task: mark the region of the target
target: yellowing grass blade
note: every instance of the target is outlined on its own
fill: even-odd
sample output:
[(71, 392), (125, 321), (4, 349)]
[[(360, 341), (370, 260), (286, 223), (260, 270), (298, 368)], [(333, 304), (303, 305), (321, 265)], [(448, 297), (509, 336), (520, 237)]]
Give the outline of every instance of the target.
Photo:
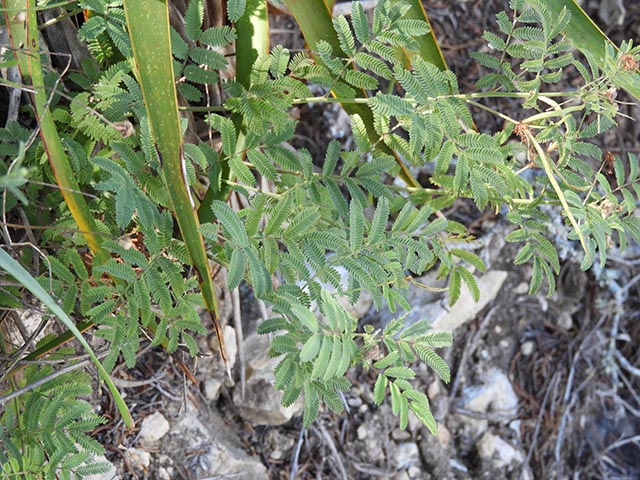
[(98, 263), (105, 262), (109, 255), (101, 246), (101, 240), (93, 217), (82, 195), (61, 142), (57, 129), (48, 109), (48, 94), (45, 88), (43, 69), (40, 54), (37, 19), (34, 0), (2, 0), (2, 4), (5, 9), (5, 19), (8, 26), (11, 40), (22, 76), (25, 82), (30, 81), (34, 91), (33, 97), (35, 109), (40, 128), (40, 136), (53, 172), (66, 204)]
[[(604, 67), (605, 53), (605, 46), (607, 43), (615, 47), (613, 43), (583, 10), (575, 0), (538, 0), (550, 11), (558, 17), (565, 7), (571, 15), (571, 19), (566, 29), (566, 36), (573, 44), (578, 49), (585, 53), (589, 54), (600, 68)], [(622, 79), (616, 83), (637, 99), (640, 100), (640, 74), (637, 70), (635, 74), (627, 75)]]
[[(296, 20), (310, 49), (314, 51), (319, 41), (323, 40), (331, 44), (334, 54), (345, 56), (341, 49), (338, 38), (333, 27), (331, 13), (327, 4), (324, 0), (284, 0), (284, 3)], [(360, 104), (344, 103), (342, 106), (347, 113), (351, 115), (357, 114), (361, 118), (366, 129), (371, 144), (388, 154), (394, 155), (398, 164), (401, 168), (400, 177), (409, 187), (421, 187), (418, 182), (401, 159), (385, 144), (379, 141), (379, 136), (374, 127), (373, 115), (368, 106)], [(358, 96), (365, 98), (366, 94), (363, 90)]]
[(2, 249), (0, 249), (0, 268), (16, 279), (22, 285), (27, 289), (47, 307), (73, 334), (87, 352), (97, 368), (100, 376), (107, 386), (127, 427), (133, 428), (134, 422), (126, 404), (106, 371), (83, 336), (74, 323), (66, 314), (55, 301), (29, 273), (21, 265)]
[(220, 346), (222, 357), (230, 374), (227, 356), (219, 320), (218, 306), (207, 254), (202, 236), (199, 231), (199, 222), (195, 206), (187, 184), (183, 146), (172, 61), (168, 7), (167, 0), (124, 0), (125, 14), (133, 51), (137, 75), (143, 96), (149, 121), (161, 162), (163, 178), (173, 206), (175, 216), (190, 256), (207, 309), (213, 321)]

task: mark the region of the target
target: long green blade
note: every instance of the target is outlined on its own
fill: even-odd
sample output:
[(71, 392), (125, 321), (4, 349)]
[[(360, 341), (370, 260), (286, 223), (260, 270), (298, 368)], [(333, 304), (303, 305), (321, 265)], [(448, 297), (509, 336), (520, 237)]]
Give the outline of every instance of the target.
[(125, 403), (110, 377), (96, 356), (88, 343), (84, 338), (74, 323), (60, 307), (56, 302), (42, 287), (33, 277), (33, 276), (6, 252), (0, 248), (0, 268), (16, 279), (22, 285), (26, 288), (48, 308), (74, 335), (88, 354), (97, 367), (99, 375), (106, 384), (127, 427), (131, 429), (134, 425), (132, 417)]
[(175, 216), (190, 256), (207, 309), (213, 321), (224, 362), (228, 365), (224, 340), (220, 326), (218, 308), (208, 258), (203, 239), (199, 231), (199, 222), (196, 209), (187, 184), (182, 136), (179, 116), (171, 50), (169, 17), (167, 0), (124, 0), (125, 14), (133, 51), (137, 75), (141, 88), (149, 121), (161, 162), (164, 182), (171, 199)]
[(250, 76), (252, 67), (258, 56), (269, 53), (269, 26), (267, 0), (247, 0), (245, 12), (235, 24), (237, 33), (236, 48), (236, 80), (242, 84), (247, 90), (250, 86)]
[[(585, 53), (589, 54), (600, 68), (604, 67), (606, 43), (617, 49), (613, 43), (583, 10), (575, 0), (539, 0), (550, 11), (557, 17), (565, 7), (571, 15), (571, 19), (566, 29), (566, 35), (576, 48)], [(615, 83), (623, 89), (640, 101), (640, 74), (637, 70), (635, 74), (627, 75)]]
[(30, 81), (34, 91), (33, 98), (37, 117), (40, 127), (40, 135), (53, 172), (66, 204), (98, 263), (104, 262), (108, 258), (108, 254), (101, 246), (102, 241), (93, 217), (75, 179), (75, 175), (65, 152), (54, 122), (48, 109), (48, 96), (44, 82), (43, 66), (41, 61), (35, 0), (2, 0), (2, 4), (5, 9), (5, 17), (23, 81)]

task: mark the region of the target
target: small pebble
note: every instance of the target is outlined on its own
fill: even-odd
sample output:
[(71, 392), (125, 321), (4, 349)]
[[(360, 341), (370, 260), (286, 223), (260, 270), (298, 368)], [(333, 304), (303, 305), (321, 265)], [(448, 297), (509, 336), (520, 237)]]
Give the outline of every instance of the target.
[(165, 417), (159, 412), (157, 411), (143, 419), (140, 430), (140, 437), (141, 443), (147, 444), (156, 442), (166, 435), (170, 427), (169, 423)]
[(427, 391), (427, 395), (432, 401), (440, 392), (440, 384), (438, 380), (435, 380), (429, 384)]
[(422, 475), (422, 469), (416, 466), (413, 466), (409, 468), (407, 472), (410, 478), (412, 479), (416, 479), (423, 478)]
[(528, 356), (532, 354), (534, 350), (535, 346), (535, 342), (531, 340), (529, 340), (522, 343), (520, 350), (523, 356)]
[(513, 289), (512, 292), (516, 295), (522, 295), (527, 294), (529, 290), (529, 286), (527, 282), (522, 282)]
[(147, 471), (150, 465), (151, 461), (151, 454), (146, 451), (132, 447), (125, 450), (124, 455), (130, 465), (137, 471)]
[(280, 460), (283, 456), (283, 452), (279, 450), (273, 450), (269, 455), (270, 458), (274, 460)]
[(443, 423), (438, 423), (437, 438), (441, 445), (445, 448), (449, 446), (451, 439), (451, 434), (450, 432)]
[(501, 349), (505, 350), (509, 348), (510, 344), (509, 340), (505, 339), (501, 339), (503, 340), (500, 340), (499, 345)]
[(217, 399), (219, 395), (222, 386), (222, 382), (218, 379), (214, 378), (207, 378), (203, 383), (202, 387), (203, 393), (207, 400), (213, 401)]
[(394, 440), (401, 441), (406, 441), (410, 439), (411, 437), (410, 433), (405, 430), (402, 430), (398, 428), (394, 429), (391, 435)]

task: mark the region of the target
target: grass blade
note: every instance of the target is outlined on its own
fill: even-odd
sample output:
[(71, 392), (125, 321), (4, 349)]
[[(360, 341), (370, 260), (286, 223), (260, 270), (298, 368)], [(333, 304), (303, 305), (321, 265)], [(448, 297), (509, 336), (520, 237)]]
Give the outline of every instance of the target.
[(221, 350), (221, 354), (230, 376), (228, 361), (221, 328), (215, 291), (209, 266), (209, 262), (203, 239), (199, 231), (199, 219), (188, 187), (184, 165), (183, 140), (180, 125), (171, 51), (168, 5), (167, 0), (124, 0), (124, 8), (135, 61), (136, 70), (151, 128), (162, 163), (162, 171), (164, 182), (171, 199), (175, 217), (189, 253), (207, 309), (212, 319)]
[(74, 335), (88, 354), (97, 367), (99, 375), (106, 384), (127, 427), (131, 429), (134, 425), (132, 417), (125, 403), (110, 377), (74, 323), (58, 305), (56, 302), (33, 277), (26, 269), (10, 256), (7, 252), (0, 248), (0, 268), (16, 279), (22, 285), (27, 289), (47, 307)]
[(252, 67), (258, 56), (269, 53), (269, 24), (266, 0), (248, 0), (244, 14), (235, 24), (237, 33), (236, 48), (236, 80), (242, 84), (247, 90), (250, 86), (250, 76)]
[(40, 135), (53, 172), (66, 204), (98, 263), (106, 261), (110, 256), (101, 246), (102, 241), (93, 217), (75, 179), (75, 175), (62, 145), (57, 129), (48, 109), (49, 100), (44, 81), (43, 67), (41, 61), (35, 0), (1, 0), (5, 9), (5, 20), (8, 26), (11, 40), (23, 79), (30, 80), (34, 90), (33, 99), (37, 118), (40, 128)]

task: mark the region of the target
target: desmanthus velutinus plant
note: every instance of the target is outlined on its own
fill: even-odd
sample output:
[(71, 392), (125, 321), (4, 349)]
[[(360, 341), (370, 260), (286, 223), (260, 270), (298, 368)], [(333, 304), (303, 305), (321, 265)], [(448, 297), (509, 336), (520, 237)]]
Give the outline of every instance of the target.
[[(225, 268), (230, 290), (247, 281), (258, 298), (272, 305), (273, 316), (260, 324), (257, 331), (272, 334), (270, 354), (280, 358), (274, 380), (287, 406), (303, 396), (305, 427), (316, 419), (323, 405), (338, 413), (344, 409), (341, 393), (351, 388), (347, 372), (358, 364), (377, 373), (373, 396), (378, 405), (388, 397), (403, 429), (412, 411), (434, 434), (437, 427), (426, 396), (414, 387), (416, 360), (424, 361), (447, 383), (450, 369), (435, 350), (452, 344), (451, 333), (430, 331), (429, 318), (408, 326), (402, 314), (382, 329), (359, 325), (337, 296), (356, 302), (364, 291), (371, 295), (375, 308), (411, 310), (405, 295), (417, 278), (433, 268), (445, 282), (451, 305), (466, 287), (477, 300), (480, 294), (473, 272), (486, 270), (480, 258), (462, 245), (470, 239), (465, 227), (442, 214), (458, 198), (471, 198), (479, 208), (499, 211), (515, 226), (505, 240), (522, 245), (514, 263), (532, 265), (530, 292), (553, 291), (561, 260), (547, 230), (550, 220), (563, 216), (571, 238), (584, 250), (583, 268), (605, 263), (609, 249), (640, 240), (640, 221), (634, 214), (640, 194), (637, 157), (606, 154), (590, 140), (616, 124), (616, 90), (623, 88), (638, 97), (638, 48), (629, 43), (614, 48), (573, 2), (511, 1), (512, 10), (497, 15), (497, 31), (484, 34), (492, 51), (473, 55), (487, 71), (474, 93), (460, 92), (455, 74), (446, 69), (423, 9), (416, 0), (382, 0), (369, 19), (360, 2), (354, 2), (350, 18), (332, 18), (323, 0), (285, 1), (312, 48), (293, 54), (283, 46), (265, 47), (266, 2), (227, 1), (228, 25), (203, 29), (203, 1), (191, 0), (185, 12), (182, 34), (170, 27), (167, 14), (159, 27), (138, 14), (133, 4), (100, 0), (84, 0), (66, 5), (69, 14), (84, 8), (87, 20), (78, 31), (104, 67), (69, 75), (81, 91), (46, 111), (58, 130), (62, 152), (75, 173), (79, 190), (91, 193), (86, 210), (94, 213), (92, 235), (99, 235), (100, 262), (82, 253), (90, 238), (60, 233), (71, 228), (68, 209), (57, 208), (55, 226), (40, 237), (41, 244), (59, 246), (48, 258), (52, 275), (39, 280), (59, 300), (63, 312), (84, 319), (111, 347), (102, 364), (110, 371), (121, 356), (132, 367), (144, 336), (171, 353), (180, 347), (198, 353), (194, 334), (205, 334), (197, 308), (217, 309), (204, 256)], [(331, 140), (319, 165), (307, 150), (288, 147), (297, 123), (289, 113), (294, 105), (308, 103), (340, 103), (350, 115), (354, 145), (350, 150)], [(184, 142), (184, 134), (199, 114), (220, 141)], [(476, 129), (472, 110), (486, 110), (504, 120), (504, 129), (493, 133)], [(568, 66), (580, 73), (584, 84), (570, 92), (547, 87), (559, 81)], [(523, 108), (510, 116), (491, 107), (491, 98), (520, 99)], [(6, 423), (4, 436), (17, 446), (32, 424)], [(228, 80), (228, 59), (220, 49), (237, 42), (238, 77)], [(38, 144), (27, 152), (33, 175), (47, 175)], [(29, 471), (25, 454), (3, 446), (15, 470)], [(428, 189), (417, 183), (411, 168), (427, 166), (432, 173)], [(31, 360), (47, 353), (62, 340), (60, 336), (31, 351)], [(22, 152), (19, 144), (7, 142), (2, 154), (10, 160)], [(223, 105), (208, 105), (212, 87), (222, 87)], [(233, 210), (226, 201), (230, 193), (242, 197), (244, 206)], [(150, 47), (146, 29), (165, 28)], [(26, 412), (24, 402), (11, 409), (18, 418)], [(586, 63), (576, 60), (573, 44), (582, 50)], [(35, 219), (36, 207), (31, 202), (23, 209)], [(327, 93), (312, 96), (310, 85)], [(1, 131), (4, 139), (17, 126)], [(253, 31), (250, 18), (261, 24)], [(165, 2), (154, 5), (166, 13)], [(47, 422), (53, 433), (57, 422)]]

